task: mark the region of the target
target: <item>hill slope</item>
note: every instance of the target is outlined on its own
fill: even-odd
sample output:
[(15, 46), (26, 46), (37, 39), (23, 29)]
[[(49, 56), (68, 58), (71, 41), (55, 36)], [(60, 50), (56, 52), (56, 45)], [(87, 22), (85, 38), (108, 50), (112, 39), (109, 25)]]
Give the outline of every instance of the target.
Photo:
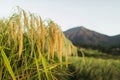
[(120, 45), (120, 35), (112, 36), (110, 36), (96, 32), (91, 30), (87, 29), (86, 28), (81, 26), (82, 27), (76, 27), (68, 30), (64, 32), (65, 36), (69, 39), (75, 44), (82, 44), (97, 45), (112, 46)]

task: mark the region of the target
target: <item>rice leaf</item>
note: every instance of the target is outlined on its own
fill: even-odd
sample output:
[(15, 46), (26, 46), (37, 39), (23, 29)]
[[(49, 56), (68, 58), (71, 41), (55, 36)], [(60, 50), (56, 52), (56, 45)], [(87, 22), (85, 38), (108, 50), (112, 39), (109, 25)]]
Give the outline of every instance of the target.
[(17, 80), (16, 79), (15, 75), (12, 69), (9, 61), (4, 51), (3, 50), (2, 48), (1, 50), (1, 54), (5, 64), (13, 80)]

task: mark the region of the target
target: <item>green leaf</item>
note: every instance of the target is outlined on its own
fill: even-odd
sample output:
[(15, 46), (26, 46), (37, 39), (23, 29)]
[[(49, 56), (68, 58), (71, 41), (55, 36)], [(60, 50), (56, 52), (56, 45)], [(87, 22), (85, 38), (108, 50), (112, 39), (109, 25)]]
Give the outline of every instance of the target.
[(13, 80), (16, 80), (16, 78), (12, 69), (9, 61), (4, 51), (3, 50), (2, 48), (1, 50), (1, 54), (3, 58), (4, 62), (4, 63), (6, 66)]

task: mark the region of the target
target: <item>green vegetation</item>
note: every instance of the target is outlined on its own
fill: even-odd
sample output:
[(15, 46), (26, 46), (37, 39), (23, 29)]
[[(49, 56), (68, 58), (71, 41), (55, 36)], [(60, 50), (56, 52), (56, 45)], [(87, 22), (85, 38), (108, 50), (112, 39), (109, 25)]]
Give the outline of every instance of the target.
[(88, 49), (82, 48), (84, 49), (78, 49), (78, 56), (82, 56), (81, 50), (82, 50), (85, 56), (88, 57), (98, 58), (105, 59), (120, 59), (120, 55), (115, 54), (117, 55), (114, 54), (104, 53), (98, 50)]
[(77, 52), (77, 50), (75, 46), (73, 46), (71, 42), (65, 38), (59, 26), (52, 21), (51, 20), (47, 21), (43, 21), (40, 17), (30, 13), (29, 14), (27, 13), (23, 10), (19, 8), (18, 7), (16, 11), (13, 15), (6, 19), (1, 19), (0, 22), (0, 80), (60, 80), (62, 79), (63, 80), (61, 74), (65, 76), (65, 75), (68, 76), (67, 69), (69, 63), (68, 60), (68, 56), (75, 55), (77, 55), (73, 53)]
[(73, 62), (69, 67), (71, 71), (71, 73), (72, 71), (74, 75), (71, 80), (119, 80), (120, 78), (120, 74), (119, 76), (120, 72), (120, 67), (119, 63), (120, 65), (120, 61), (119, 59), (117, 60), (109, 59), (105, 60), (107, 59), (103, 59), (97, 58), (99, 59), (89, 57), (85, 57), (85, 58), (80, 57), (76, 58), (72, 57), (71, 56), (70, 61)]
[(100, 45), (94, 45), (90, 44), (92, 45), (83, 43), (79, 43), (77, 44), (73, 44), (76, 45), (78, 47), (83, 47), (87, 49), (91, 49), (98, 50), (103, 53), (114, 55), (120, 55), (119, 52), (120, 54), (120, 44), (111, 45), (105, 46), (104, 44)]

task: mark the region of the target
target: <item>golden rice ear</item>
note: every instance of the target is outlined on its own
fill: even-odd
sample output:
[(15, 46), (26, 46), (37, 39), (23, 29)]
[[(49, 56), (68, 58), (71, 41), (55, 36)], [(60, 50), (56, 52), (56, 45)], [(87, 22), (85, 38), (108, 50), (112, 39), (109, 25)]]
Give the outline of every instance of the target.
[(40, 23), (39, 18), (40, 17), (36, 16), (35, 17), (36, 28), (37, 30), (36, 29), (37, 33), (40, 26)]
[[(16, 80), (23, 79), (30, 79), (35, 78), (40, 80), (43, 79), (51, 80), (55, 80), (54, 75), (53, 76), (51, 70), (59, 68), (59, 64), (62, 68), (66, 60), (66, 67), (68, 67), (68, 57), (70, 52), (71, 54), (71, 49), (75, 49), (71, 47), (72, 45), (73, 46), (70, 41), (67, 44), (68, 46), (66, 46), (66, 39), (67, 40), (62, 32), (59, 28), (59, 26), (52, 21), (46, 24), (42, 21), (42, 19), (37, 17), (32, 14), (29, 15), (31, 16), (27, 16), (27, 14), (25, 11), (20, 9), (19, 11), (21, 10), (21, 12), (16, 13), (10, 17), (11, 18), (2, 22), (0, 20), (0, 50), (2, 50), (2, 57), (1, 61), (2, 61), (1, 69), (5, 70), (5, 74), (4, 72), (2, 76), (1, 74), (0, 76), (4, 78), (0, 78), (4, 80), (9, 79), (7, 78), (12, 79), (12, 77), (10, 76), (14, 76), (13, 80), (14, 79), (18, 79)], [(6, 60), (4, 59), (7, 59), (7, 61), (8, 62), (4, 63)], [(34, 74), (36, 75), (31, 75), (32, 72)], [(2, 65), (6, 65), (4, 66), (2, 68)], [(22, 68), (26, 68), (22, 70), (21, 71)], [(3, 58), (4, 60), (4, 61), (2, 60)], [(7, 42), (5, 41), (8, 40)], [(6, 73), (7, 70), (7, 75)], [(18, 60), (17, 58), (18, 56)]]
[(44, 49), (45, 39), (45, 30), (41, 17), (40, 18), (40, 23), (41, 35), (41, 43), (42, 53), (44, 53)]
[[(75, 49), (71, 42), (70, 41), (66, 41), (68, 39), (66, 39), (64, 35), (59, 28), (59, 26), (52, 21), (50, 20), (48, 23), (48, 25), (45, 25), (42, 20), (40, 16), (40, 18), (36, 16), (35, 16), (32, 14), (29, 15), (31, 16), (27, 16), (27, 13), (23, 10), (22, 11), (22, 15), (20, 11), (20, 14), (17, 14), (17, 18), (13, 19), (16, 20), (15, 23), (13, 21), (11, 27), (10, 26), (11, 33), (11, 37), (14, 41), (15, 43), (16, 41), (16, 36), (18, 36), (17, 39), (18, 37), (19, 53), (18, 51), (19, 57), (22, 55), (23, 43), (23, 37), (24, 31), (26, 32), (28, 37), (29, 37), (30, 40), (29, 41), (31, 45), (31, 55), (33, 54), (34, 50), (35, 47), (36, 49), (37, 47), (39, 58), (42, 53), (46, 53), (47, 51), (48, 59), (52, 58), (53, 60), (55, 56), (58, 56), (59, 61), (62, 63), (63, 59), (62, 60), (63, 55), (66, 59), (66, 65), (68, 62), (67, 63), (68, 59), (68, 56), (73, 54), (71, 53), (73, 53)], [(68, 50), (69, 48), (69, 52), (66, 51), (66, 49)], [(70, 45), (68, 46), (66, 46), (66, 42), (67, 42), (67, 45)], [(18, 35), (14, 35), (17, 33), (18, 33)], [(9, 37), (9, 42), (10, 40), (10, 35)], [(25, 29), (27, 30), (24, 30)]]
[(57, 43), (57, 39), (58, 33), (57, 32), (58, 30), (56, 25), (54, 25), (56, 24), (51, 21), (50, 24), (50, 40), (52, 41), (50, 41), (52, 45), (51, 46), (51, 52), (52, 58), (54, 58), (56, 45), (59, 43)]
[(36, 42), (38, 53), (38, 58), (40, 58), (41, 54), (41, 50), (40, 52), (41, 48), (40, 38), (37, 38)]
[(27, 13), (23, 10), (24, 22), (24, 26), (27, 27), (28, 27), (28, 20)]
[(29, 30), (29, 34), (31, 45), (31, 54), (29, 55), (33, 56), (34, 48), (34, 17), (30, 12), (30, 23)]
[(15, 21), (10, 21), (9, 26), (10, 24), (10, 35), (12, 39), (14, 42), (15, 43), (17, 43), (17, 37), (16, 32), (17, 28), (16, 27), (17, 25)]
[(18, 21), (18, 35), (19, 47), (19, 53), (18, 51), (19, 58), (20, 58), (22, 54), (23, 42), (23, 38), (22, 25), (21, 18), (19, 14), (17, 18), (19, 19), (17, 19)]
[(16, 22), (13, 22), (13, 39), (15, 43), (17, 43), (17, 39), (16, 32)]
[[(7, 39), (8, 37), (7, 42), (7, 43), (10, 47), (11, 43), (11, 38), (12, 32), (11, 27), (12, 29), (12, 23), (9, 22), (8, 27), (7, 31), (6, 29), (7, 33)], [(9, 35), (8, 36), (8, 34), (9, 34)]]
[(60, 62), (62, 62), (62, 56), (61, 53), (62, 55), (61, 50), (61, 37), (59, 32), (58, 34), (58, 57)]

